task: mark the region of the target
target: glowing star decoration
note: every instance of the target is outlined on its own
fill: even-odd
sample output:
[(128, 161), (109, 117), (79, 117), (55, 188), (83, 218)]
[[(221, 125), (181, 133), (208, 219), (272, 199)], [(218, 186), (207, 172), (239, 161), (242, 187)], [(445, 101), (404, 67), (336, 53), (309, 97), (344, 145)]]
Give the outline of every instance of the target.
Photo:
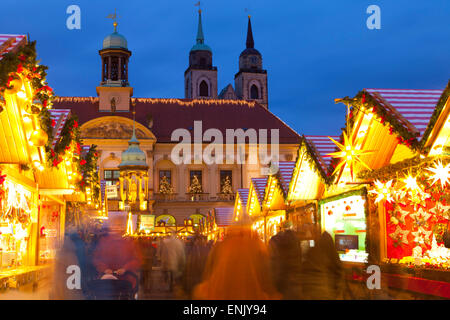
[(343, 133), (344, 141), (344, 145), (334, 140), (332, 137), (327, 137), (332, 140), (340, 150), (340, 151), (328, 154), (326, 155), (336, 158), (341, 158), (340, 163), (336, 167), (333, 173), (334, 174), (339, 171), (342, 167), (346, 165), (349, 167), (352, 179), (353, 180), (353, 170), (356, 163), (360, 163), (361, 164), (368, 169), (371, 170), (371, 168), (360, 159), (360, 156), (372, 153), (373, 151), (368, 150), (366, 151), (360, 150), (355, 146), (360, 145), (360, 139), (350, 139), (344, 131)]
[(384, 183), (378, 180), (374, 181), (375, 186), (375, 190), (368, 191), (371, 193), (376, 195), (375, 204), (383, 200), (385, 200), (388, 202), (392, 202), (394, 201), (393, 196), (394, 193), (395, 195), (395, 191), (392, 187), (393, 180), (387, 181), (389, 182)]
[(414, 191), (412, 192), (421, 190), (417, 182), (417, 178), (412, 176), (410, 173), (406, 178), (402, 179), (403, 183), (405, 183), (405, 186), (403, 187), (405, 190)]
[(393, 240), (400, 242), (404, 244), (408, 244), (409, 243), (407, 238), (410, 232), (409, 230), (404, 230), (399, 226), (397, 225), (395, 232), (391, 233), (390, 236)]
[(391, 218), (390, 221), (394, 224), (396, 225), (400, 223), (404, 225), (406, 224), (405, 219), (410, 213), (409, 211), (405, 210), (403, 210), (398, 204), (395, 209), (391, 214)]
[(417, 231), (411, 233), (414, 237), (414, 242), (419, 243), (417, 244), (422, 244), (426, 243), (426, 244), (430, 243), (430, 240), (432, 232), (431, 230), (427, 230), (422, 227), (419, 227)]
[(419, 228), (428, 226), (427, 225), (427, 221), (431, 218), (432, 215), (421, 208), (420, 207), (417, 211), (409, 215), (414, 220), (414, 224)]
[(444, 167), (441, 161), (439, 160), (438, 162), (434, 163), (434, 167), (427, 169), (429, 171), (433, 173), (430, 177), (429, 179), (433, 181), (431, 185), (433, 185), (438, 181), (440, 181), (442, 189), (443, 188), (444, 188), (446, 184), (450, 183), (450, 163), (449, 163)]
[(409, 173), (407, 177), (401, 180), (405, 184), (402, 189), (406, 191), (406, 193), (410, 195), (410, 200), (417, 205), (423, 203), (426, 199), (430, 198), (430, 194), (425, 193), (422, 189), (418, 184), (417, 179), (417, 177), (413, 177), (411, 173)]

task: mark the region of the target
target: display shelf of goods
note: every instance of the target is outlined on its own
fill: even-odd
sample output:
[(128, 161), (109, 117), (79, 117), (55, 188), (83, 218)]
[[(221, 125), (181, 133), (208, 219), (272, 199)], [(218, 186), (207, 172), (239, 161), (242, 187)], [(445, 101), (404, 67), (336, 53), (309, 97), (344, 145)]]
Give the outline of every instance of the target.
[(375, 197), (380, 200), (378, 205), (383, 205), (386, 213), (387, 257), (392, 262), (401, 264), (411, 268), (450, 269), (450, 249), (446, 247), (445, 242), (450, 224), (450, 163), (442, 160), (421, 162), (413, 171), (411, 167), (403, 173), (397, 173), (394, 179), (389, 181), (389, 190), (380, 191), (380, 182), (370, 191), (371, 197)]

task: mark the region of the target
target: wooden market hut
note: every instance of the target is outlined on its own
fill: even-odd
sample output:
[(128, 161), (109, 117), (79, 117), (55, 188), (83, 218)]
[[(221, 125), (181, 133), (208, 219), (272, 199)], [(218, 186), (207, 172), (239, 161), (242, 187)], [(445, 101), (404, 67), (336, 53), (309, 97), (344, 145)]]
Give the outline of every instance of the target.
[[(367, 164), (370, 170), (358, 165), (354, 168), (356, 179), (349, 179), (349, 172), (337, 172), (334, 186), (328, 189), (328, 194), (338, 195), (348, 188), (351, 192), (359, 188), (366, 202), (366, 250), (369, 255), (368, 262), (381, 265), (387, 286), (401, 290), (405, 295), (431, 295), (450, 298), (449, 279), (447, 273), (424, 271), (424, 266), (429, 265), (442, 270), (449, 267), (450, 251), (445, 250), (442, 239), (437, 240), (442, 234), (441, 225), (445, 225), (445, 206), (448, 202), (448, 183), (434, 186), (428, 181), (430, 168), (439, 163), (448, 163), (448, 137), (449, 87), (444, 90), (365, 89), (352, 98), (339, 99), (351, 108), (351, 118), (347, 125), (356, 144), (356, 150), (371, 150), (368, 154), (361, 156), (361, 160)], [(412, 272), (413, 278), (400, 274)]]
[(242, 188), (238, 190), (236, 194), (234, 208), (233, 217), (233, 221), (237, 222), (238, 221), (243, 217), (247, 216), (246, 208), (249, 194), (249, 189), (247, 188)]

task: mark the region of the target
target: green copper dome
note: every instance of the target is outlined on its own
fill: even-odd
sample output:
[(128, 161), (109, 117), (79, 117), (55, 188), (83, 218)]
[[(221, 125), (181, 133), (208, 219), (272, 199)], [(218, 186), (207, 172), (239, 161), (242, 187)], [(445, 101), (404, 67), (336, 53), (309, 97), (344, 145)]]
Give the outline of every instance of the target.
[(106, 37), (103, 41), (103, 49), (116, 48), (122, 48), (127, 49), (127, 39), (116, 31)]
[(132, 138), (128, 141), (129, 146), (128, 149), (123, 152), (121, 158), (121, 163), (119, 166), (119, 168), (131, 166), (140, 167), (148, 167), (146, 161), (146, 154), (141, 150), (139, 146), (140, 142), (136, 138), (134, 127), (133, 129), (133, 134)]
[(211, 48), (208, 45), (204, 44), (204, 36), (202, 26), (201, 10), (199, 10), (199, 15), (198, 28), (196, 40), (196, 44), (191, 48), (191, 52), (194, 51), (207, 51), (212, 52)]

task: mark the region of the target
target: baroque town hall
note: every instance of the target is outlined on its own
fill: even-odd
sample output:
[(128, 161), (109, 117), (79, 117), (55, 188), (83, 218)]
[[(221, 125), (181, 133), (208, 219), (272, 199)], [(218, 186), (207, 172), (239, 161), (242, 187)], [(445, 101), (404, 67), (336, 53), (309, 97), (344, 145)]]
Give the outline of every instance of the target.
[[(185, 72), (185, 99), (133, 98), (132, 75), (128, 75), (128, 66), (132, 52), (128, 48), (126, 38), (117, 32), (117, 24), (114, 22), (114, 32), (105, 38), (100, 52), (102, 77), (97, 90), (97, 97), (59, 97), (54, 102), (54, 108), (66, 113), (74, 113), (78, 116), (84, 145), (98, 145), (99, 155), (98, 166), (103, 188), (120, 184), (121, 179), (127, 181), (125, 190), (118, 190), (117, 196), (108, 196), (108, 214), (124, 214), (122, 201), (124, 196), (128, 199), (145, 199), (148, 205), (138, 208), (136, 213), (156, 215), (156, 223), (163, 221), (168, 225), (183, 225), (185, 219), (197, 220), (214, 210), (224, 213), (218, 219), (224, 221), (230, 219), (233, 209), (235, 192), (241, 188), (248, 188), (252, 178), (260, 177), (266, 167), (259, 162), (253, 165), (247, 161), (242, 164), (235, 162), (209, 165), (200, 160), (178, 165), (171, 160), (171, 151), (178, 142), (170, 140), (174, 130), (181, 128), (188, 130), (194, 138), (194, 121), (202, 121), (202, 133), (211, 128), (218, 129), (225, 138), (226, 129), (258, 130), (267, 129), (269, 138), (271, 129), (279, 129), (279, 161), (294, 161), (301, 137), (268, 109), (267, 73), (262, 64), (262, 56), (254, 47), (254, 43), (251, 22), (249, 16), (246, 43), (246, 47), (239, 56), (239, 69), (235, 76), (235, 87), (229, 84), (218, 95), (217, 80), (217, 69), (213, 64), (213, 51), (205, 42), (202, 25), (200, 10), (196, 42), (189, 53), (189, 65)], [(126, 176), (134, 171), (141, 174), (133, 181)], [(235, 159), (244, 154), (235, 147)], [(249, 147), (247, 143), (245, 150), (245, 159), (249, 159)]]

